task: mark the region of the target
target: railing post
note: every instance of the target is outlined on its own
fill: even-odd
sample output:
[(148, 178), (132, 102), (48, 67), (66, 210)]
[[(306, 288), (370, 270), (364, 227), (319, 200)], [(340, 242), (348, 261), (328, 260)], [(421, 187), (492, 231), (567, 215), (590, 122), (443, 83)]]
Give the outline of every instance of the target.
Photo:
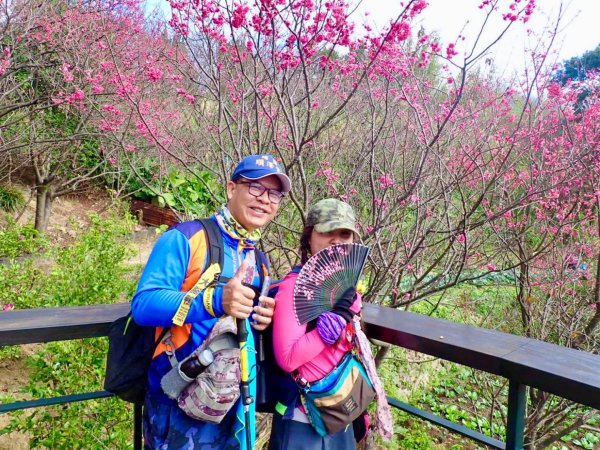
[(506, 433), (506, 450), (522, 450), (524, 445), (524, 429), (525, 425), (526, 399), (526, 386), (510, 379), (509, 383), (508, 404), (508, 411)]
[(142, 405), (134, 402), (134, 450), (142, 450)]

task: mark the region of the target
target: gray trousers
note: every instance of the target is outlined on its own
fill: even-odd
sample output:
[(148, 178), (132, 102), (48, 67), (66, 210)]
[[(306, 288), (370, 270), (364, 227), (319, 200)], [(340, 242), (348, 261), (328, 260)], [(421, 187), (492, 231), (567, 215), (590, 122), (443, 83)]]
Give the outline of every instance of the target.
[(310, 424), (291, 420), (284, 419), (279, 413), (273, 413), (273, 422), (268, 450), (355, 450), (356, 446), (352, 425), (351, 424), (345, 429), (333, 435), (329, 435), (322, 437), (318, 434)]

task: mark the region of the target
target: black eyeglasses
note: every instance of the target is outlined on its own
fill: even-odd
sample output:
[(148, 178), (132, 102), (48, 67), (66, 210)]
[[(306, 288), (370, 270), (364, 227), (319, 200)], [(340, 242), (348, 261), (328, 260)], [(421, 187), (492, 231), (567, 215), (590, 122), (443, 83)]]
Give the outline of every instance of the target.
[(236, 181), (237, 184), (244, 184), (248, 185), (248, 190), (251, 195), (258, 198), (263, 195), (266, 190), (268, 193), (268, 197), (271, 202), (275, 204), (279, 204), (284, 196), (282, 192), (276, 189), (268, 188), (257, 182), (247, 181)]

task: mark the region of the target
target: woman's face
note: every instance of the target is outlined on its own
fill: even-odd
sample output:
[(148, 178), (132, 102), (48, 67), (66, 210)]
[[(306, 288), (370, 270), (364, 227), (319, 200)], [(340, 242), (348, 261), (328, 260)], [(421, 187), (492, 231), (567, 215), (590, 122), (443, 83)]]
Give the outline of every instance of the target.
[(312, 256), (319, 251), (332, 245), (339, 244), (353, 243), (354, 239), (354, 234), (351, 230), (345, 229), (338, 229), (324, 233), (320, 233), (313, 229), (311, 234), (309, 243)]

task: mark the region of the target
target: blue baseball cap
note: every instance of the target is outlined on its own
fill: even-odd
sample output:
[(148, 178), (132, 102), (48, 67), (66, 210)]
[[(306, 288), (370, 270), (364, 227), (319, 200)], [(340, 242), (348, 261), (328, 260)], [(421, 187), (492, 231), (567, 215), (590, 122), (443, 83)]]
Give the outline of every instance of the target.
[(266, 155), (251, 155), (244, 158), (239, 162), (231, 176), (231, 180), (234, 181), (242, 177), (249, 180), (258, 180), (273, 175), (279, 178), (282, 188), (282, 192), (287, 194), (291, 189), (291, 182), (289, 178), (284, 172), (282, 168), (272, 155), (264, 154)]

